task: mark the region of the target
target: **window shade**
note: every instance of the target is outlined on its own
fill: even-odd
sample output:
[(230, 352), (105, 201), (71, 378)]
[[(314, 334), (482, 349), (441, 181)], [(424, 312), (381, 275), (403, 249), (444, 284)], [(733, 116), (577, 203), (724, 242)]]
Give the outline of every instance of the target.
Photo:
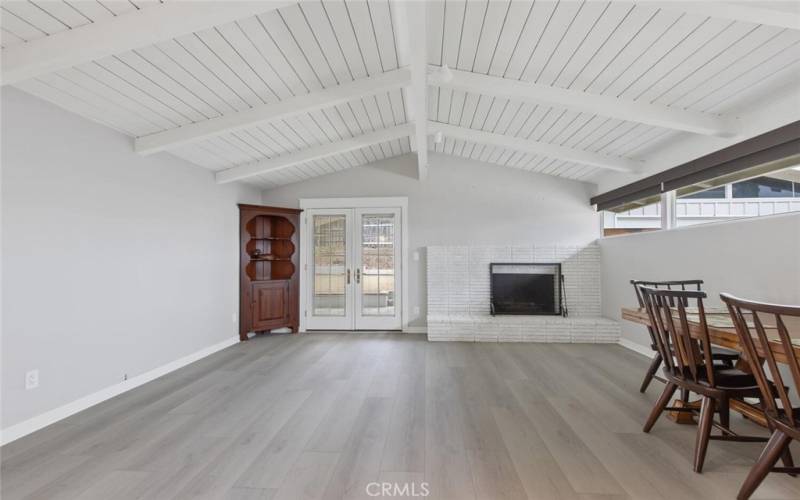
[[(756, 176), (788, 166), (800, 160), (800, 120), (720, 150), (651, 176), (594, 197), (589, 201), (600, 210), (608, 210), (656, 196), (668, 191), (677, 190), (701, 183), (709, 183), (709, 187), (722, 184), (746, 177)], [(712, 179), (720, 181), (711, 183)]]

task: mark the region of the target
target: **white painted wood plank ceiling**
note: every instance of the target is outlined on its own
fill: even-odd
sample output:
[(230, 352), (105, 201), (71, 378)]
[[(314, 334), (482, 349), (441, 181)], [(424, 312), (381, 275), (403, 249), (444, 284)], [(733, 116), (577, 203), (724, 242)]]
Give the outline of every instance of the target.
[[(408, 21), (398, 14), (401, 2), (324, 0), (295, 3), (277, 9), (264, 2), (250, 15), (73, 65), (11, 83), (25, 91), (138, 139), (201, 124), (205, 133), (175, 142), (164, 139), (164, 148), (175, 155), (216, 172), (282, 158), (306, 150), (374, 136), (376, 142), (337, 153), (335, 145), (321, 149), (331, 154), (308, 162), (294, 163), (250, 176), (243, 181), (269, 188), (412, 152), (411, 136), (392, 134), (410, 121), (407, 83), (344, 94), (330, 104), (271, 114), (278, 102), (301, 102), (301, 98), (399, 70), (409, 63)], [(678, 4), (580, 1), (446, 1), (430, 1), (420, 10), (426, 15), (427, 64), (482, 75), (616, 99), (626, 103), (685, 113), (687, 117), (745, 118), (748, 111), (766, 98), (777, 83), (800, 81), (800, 28), (797, 2), (776, 3), (790, 27), (745, 21), (728, 15), (712, 16)], [(500, 96), (490, 87), (465, 92), (444, 80), (428, 81), (427, 124), (441, 123), (530, 142), (532, 147), (516, 151), (487, 139), (480, 144), (445, 135), (439, 143), (429, 136), (428, 149), (550, 175), (592, 181), (607, 170), (596, 164), (646, 162), (658, 155), (660, 146), (690, 132), (648, 124), (652, 120), (628, 121), (632, 117), (550, 102)], [(0, 43), (5, 54), (96, 25), (149, 13), (158, 16), (176, 2), (71, 0), (11, 1), (0, 3)], [(574, 157), (552, 157), (553, 145), (597, 158), (593, 163), (576, 162)], [(278, 119), (254, 121), (243, 117), (252, 109)], [(208, 127), (225, 119), (225, 126)]]

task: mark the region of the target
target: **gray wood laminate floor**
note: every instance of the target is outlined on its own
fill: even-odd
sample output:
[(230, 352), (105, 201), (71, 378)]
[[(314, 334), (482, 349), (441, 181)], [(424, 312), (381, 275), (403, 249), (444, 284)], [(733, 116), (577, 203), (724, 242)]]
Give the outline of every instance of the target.
[[(762, 444), (711, 442), (703, 475), (690, 470), (696, 428), (661, 419), (650, 435), (641, 432), (642, 424), (662, 385), (655, 382), (644, 396), (637, 389), (647, 364), (644, 357), (615, 345), (429, 343), (420, 335), (360, 333), (315, 333), (261, 337), (239, 344), (8, 445), (2, 449), (2, 499), (158, 499), (187, 498), (276, 500), (369, 498), (365, 487), (372, 482), (408, 485), (421, 495), (423, 481), (435, 499), (666, 498), (733, 498)], [(771, 474), (753, 498), (800, 498), (800, 479)], [(741, 430), (764, 432), (736, 416), (733, 423)]]

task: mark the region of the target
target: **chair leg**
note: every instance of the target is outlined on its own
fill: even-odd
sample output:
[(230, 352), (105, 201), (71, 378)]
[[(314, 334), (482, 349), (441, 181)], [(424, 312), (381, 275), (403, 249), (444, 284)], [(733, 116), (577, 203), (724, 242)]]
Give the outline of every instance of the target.
[(656, 355), (653, 359), (646, 373), (643, 381), (640, 388), (640, 392), (643, 393), (645, 392), (656, 373), (662, 362), (662, 358), (660, 353), (656, 353)]
[(671, 382), (667, 382), (667, 385), (648, 416), (646, 423), (643, 429), (643, 432), (648, 433), (651, 429), (667, 405), (677, 389), (677, 385)]
[[(718, 401), (718, 410), (720, 417), (720, 425), (726, 429), (730, 429), (730, 406), (728, 398), (724, 398)], [(729, 434), (727, 431), (725, 434)]]
[(687, 389), (683, 388), (682, 390), (681, 388), (681, 400), (684, 402), (688, 403), (690, 398), (690, 391)]
[[(788, 444), (785, 448), (781, 457), (781, 459), (785, 467), (790, 468), (795, 467), (792, 455), (791, 454), (791, 450)], [(797, 477), (797, 473), (788, 473), (789, 476), (793, 477)]]
[(792, 438), (780, 431), (775, 431), (772, 435), (761, 455), (758, 460), (753, 466), (741, 487), (737, 496), (737, 500), (747, 500), (758, 487), (788, 446)]
[(702, 400), (701, 409), (698, 426), (695, 450), (694, 465), (694, 471), (698, 473), (702, 472), (713, 421), (713, 417), (715, 412), (715, 399), (705, 396)]
[[(781, 457), (784, 467), (790, 468), (794, 468), (795, 466), (791, 452), (791, 449), (789, 445), (786, 445), (785, 449)], [(759, 397), (759, 406), (762, 411), (766, 411), (766, 406), (762, 397)], [(772, 425), (772, 421), (768, 419), (767, 422), (767, 426), (772, 434), (775, 430), (774, 425)], [(791, 477), (798, 477), (797, 473), (790, 472), (786, 473)]]

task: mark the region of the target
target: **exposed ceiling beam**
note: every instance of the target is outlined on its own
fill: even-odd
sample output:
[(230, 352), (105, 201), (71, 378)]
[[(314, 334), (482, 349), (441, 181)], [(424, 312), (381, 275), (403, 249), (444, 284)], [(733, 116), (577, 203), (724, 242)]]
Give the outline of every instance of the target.
[(398, 56), (400, 65), (411, 67), (411, 83), (407, 90), (405, 99), (407, 120), (415, 125), (415, 133), (410, 139), (412, 150), (417, 152), (418, 176), (420, 180), (426, 179), (428, 166), (427, 133), (426, 129), (427, 121), (427, 49), (426, 36), (427, 32), (426, 13), (426, 3), (422, 1), (403, 1), (395, 0), (390, 3), (393, 22), (397, 39)]
[(737, 3), (714, 1), (696, 1), (677, 1), (661, 2), (641, 1), (635, 2), (650, 7), (659, 8), (665, 10), (744, 22), (793, 29), (800, 29), (800, 8), (796, 1), (782, 2), (787, 10), (771, 8), (768, 4), (776, 2), (762, 2), (754, 1)]
[(444, 136), (482, 144), (497, 146), (514, 150), (583, 164), (605, 169), (623, 172), (636, 172), (644, 163), (624, 158), (604, 155), (542, 142), (519, 138), (462, 127), (436, 122), (429, 122), (428, 129), (432, 134), (441, 131)]
[(0, 80), (4, 86), (99, 59), (240, 19), (277, 9), (296, 2), (269, 1), (232, 1), (228, 2), (210, 1), (195, 2), (172, 1), (119, 15), (111, 19), (90, 24), (3, 49)]
[(137, 138), (135, 142), (135, 151), (145, 155), (210, 138), (228, 132), (250, 127), (258, 123), (273, 121), (323, 108), (330, 107), (356, 99), (408, 85), (412, 73), (406, 68), (402, 68), (370, 77), (357, 80), (309, 94), (290, 98), (276, 103), (267, 104), (241, 111), (229, 113), (218, 117)]
[(666, 128), (706, 135), (725, 137), (735, 136), (737, 128), (734, 123), (714, 115), (700, 113), (613, 97), (594, 94), (584, 92), (458, 70), (442, 71), (438, 66), (431, 66), (431, 84), (454, 89), (536, 104), (552, 104), (579, 112), (584, 112)]
[(216, 182), (222, 184), (237, 181), (258, 175), (281, 170), (296, 165), (329, 156), (348, 152), (372, 145), (408, 136), (414, 133), (414, 127), (411, 123), (397, 126), (372, 132), (341, 141), (316, 146), (273, 158), (240, 165), (216, 173)]

